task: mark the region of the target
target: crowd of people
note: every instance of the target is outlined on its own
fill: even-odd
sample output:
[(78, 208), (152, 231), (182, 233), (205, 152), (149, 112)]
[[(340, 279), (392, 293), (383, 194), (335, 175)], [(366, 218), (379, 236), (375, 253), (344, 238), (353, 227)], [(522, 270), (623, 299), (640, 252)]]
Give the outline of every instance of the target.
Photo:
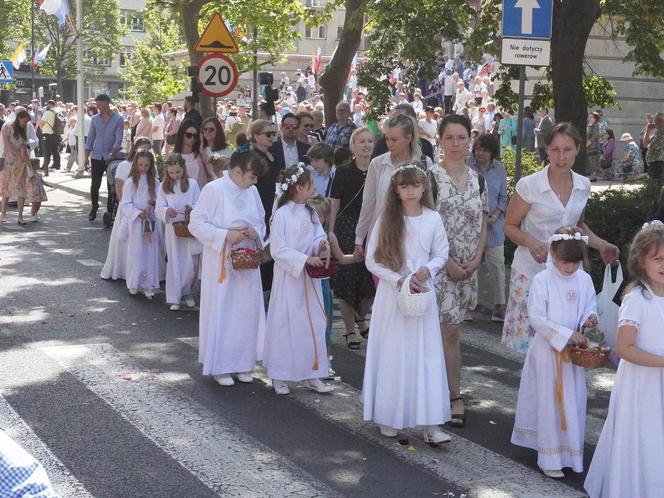
[[(302, 75), (294, 99), (284, 78), (275, 116), (261, 103), (258, 117), (248, 117), (244, 91), (234, 103), (221, 102), (215, 115), (204, 120), (189, 96), (181, 109), (163, 103), (141, 111), (133, 105), (112, 107), (109, 96), (101, 95), (88, 105), (85, 164), (92, 170), (90, 221), (96, 218), (103, 173), (112, 174), (107, 212), (116, 213), (101, 278), (125, 281), (129, 293), (152, 299), (165, 279), (165, 303), (174, 311), (193, 309), (200, 298), (199, 359), (204, 373), (223, 386), (252, 382), (255, 365), (261, 360), (277, 396), (290, 393), (289, 383), (298, 382), (322, 394), (333, 390), (330, 351), (334, 297), (342, 314), (345, 345), (351, 349), (367, 348), (363, 390), (364, 420), (376, 423), (382, 435), (394, 438), (401, 429), (420, 427), (426, 441), (437, 444), (451, 440), (441, 426), (466, 427), (466, 414), (461, 383), (460, 329), (478, 302), (478, 268), (485, 263), (494, 286), (492, 321), (503, 322), (503, 344), (526, 355), (511, 442), (538, 451), (538, 465), (547, 477), (563, 478), (563, 467), (582, 472), (587, 388), (582, 370), (564, 356), (566, 346), (587, 344), (583, 329), (597, 325), (594, 285), (582, 266), (590, 246), (607, 265), (618, 262), (619, 248), (594, 234), (583, 218), (591, 183), (615, 149), (615, 137), (597, 112), (590, 115), (587, 148), (592, 166), (588, 178), (571, 169), (584, 144), (578, 131), (569, 123), (555, 123), (543, 107), (526, 146), (539, 153), (544, 168), (521, 179), (508, 199), (506, 171), (499, 158), (513, 143), (512, 118), (492, 103), (491, 61), (485, 61), (477, 74), (459, 67), (459, 58), (445, 61), (441, 72), (442, 108), (422, 101), (422, 93), (394, 82), (395, 105), (383, 122), (370, 122), (361, 115), (367, 100), (358, 87), (348, 88), (348, 99), (336, 104), (336, 122), (325, 128), (320, 99), (310, 88), (308, 75)], [(664, 313), (664, 225), (651, 222), (637, 234), (628, 259), (635, 282), (624, 299), (616, 349), (622, 359), (604, 430), (586, 483), (591, 496), (612, 496), (630, 488), (637, 472), (645, 495), (657, 489), (660, 477), (652, 457), (661, 454), (660, 438), (644, 452), (627, 440), (651, 430), (661, 432), (661, 381), (643, 385), (651, 402), (636, 400), (632, 384), (664, 369), (663, 344), (654, 331)], [(5, 152), (3, 199), (16, 191), (18, 164), (27, 161), (32, 114), (21, 108), (2, 129)], [(644, 127), (642, 141), (646, 159), (627, 133), (623, 173), (638, 174), (647, 162), (649, 174), (658, 178), (664, 164), (664, 112)], [(517, 245), (506, 290), (504, 246), (506, 236)], [(633, 470), (617, 472), (616, 448), (631, 458)], [(644, 410), (636, 425), (617, 397)], [(50, 121), (50, 101), (37, 128), (61, 126)], [(53, 155), (51, 138), (43, 147)], [(69, 115), (67, 127), (77, 127)]]

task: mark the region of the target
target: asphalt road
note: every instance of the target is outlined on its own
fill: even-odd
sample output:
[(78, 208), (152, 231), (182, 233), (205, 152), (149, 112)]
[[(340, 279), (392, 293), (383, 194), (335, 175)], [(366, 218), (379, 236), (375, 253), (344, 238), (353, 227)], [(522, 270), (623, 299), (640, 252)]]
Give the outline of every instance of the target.
[[(564, 481), (547, 480), (537, 469), (535, 452), (509, 444), (522, 360), (499, 345), (500, 327), (479, 313), (463, 327), (463, 389), (466, 399), (468, 423), (466, 429), (449, 429), (454, 441), (442, 448), (427, 447), (416, 430), (403, 433), (398, 441), (381, 437), (373, 425), (362, 422), (360, 397), (364, 350), (355, 353), (345, 348), (337, 332), (332, 350), (337, 389), (330, 395), (321, 395), (297, 386), (290, 396), (277, 397), (260, 371), (252, 384), (223, 388), (201, 375), (197, 359), (197, 312), (170, 312), (161, 293), (151, 301), (129, 295), (123, 282), (102, 281), (99, 276), (110, 232), (87, 220), (89, 201), (73, 189), (47, 189), (49, 200), (42, 209), (42, 220), (22, 228), (15, 223), (15, 212), (10, 212), (10, 222), (0, 227), (0, 426), (43, 462), (58, 491), (65, 497), (93, 497), (323, 496), (378, 497), (461, 496), (583, 496), (583, 476), (568, 471)], [(604, 419), (614, 371), (603, 369), (588, 372), (589, 396), (585, 459), (588, 465)]]

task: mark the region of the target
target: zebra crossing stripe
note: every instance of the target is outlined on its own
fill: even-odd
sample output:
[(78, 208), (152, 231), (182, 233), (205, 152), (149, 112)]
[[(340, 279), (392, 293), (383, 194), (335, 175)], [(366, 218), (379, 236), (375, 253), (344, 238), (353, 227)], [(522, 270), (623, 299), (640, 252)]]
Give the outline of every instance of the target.
[[(129, 359), (110, 344), (90, 344), (92, 345), (43, 347), (39, 349), (62, 366), (180, 464), (215, 492), (224, 496), (287, 496), (291, 497), (338, 496), (336, 492), (287, 460), (230, 424), (216, 413), (171, 387), (172, 376), (148, 371)], [(250, 469), (261, 469), (251, 473)]]
[[(308, 389), (292, 387), (290, 396), (303, 406), (321, 417), (370, 442), (386, 449), (405, 461), (425, 469), (440, 479), (454, 482), (458, 486), (469, 491), (469, 496), (480, 498), (508, 497), (541, 497), (562, 496), (575, 497), (584, 495), (566, 485), (546, 478), (536, 471), (454, 434), (452, 442), (443, 448), (433, 449), (423, 443), (421, 431), (401, 431), (408, 435), (410, 444), (415, 446), (416, 451), (410, 451), (393, 439), (381, 437), (375, 425), (363, 421), (360, 391), (344, 383), (335, 383), (336, 389), (331, 394), (313, 395)], [(198, 337), (179, 337), (179, 341), (196, 348), (198, 344)], [(254, 377), (263, 380), (269, 387), (272, 383), (265, 375), (264, 369), (258, 368), (254, 373)]]
[(85, 488), (69, 471), (66, 467), (25, 423), (4, 398), (0, 395), (0, 426), (4, 432), (33, 456), (41, 463), (50, 479), (54, 489), (58, 494), (64, 497), (69, 496), (79, 498), (94, 498)]

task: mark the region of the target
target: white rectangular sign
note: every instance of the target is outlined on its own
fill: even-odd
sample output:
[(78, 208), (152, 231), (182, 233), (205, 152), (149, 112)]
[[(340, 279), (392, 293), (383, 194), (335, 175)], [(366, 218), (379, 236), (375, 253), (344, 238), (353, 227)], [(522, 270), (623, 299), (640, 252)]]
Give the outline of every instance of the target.
[(502, 38), (501, 64), (510, 65), (546, 66), (550, 66), (550, 40)]

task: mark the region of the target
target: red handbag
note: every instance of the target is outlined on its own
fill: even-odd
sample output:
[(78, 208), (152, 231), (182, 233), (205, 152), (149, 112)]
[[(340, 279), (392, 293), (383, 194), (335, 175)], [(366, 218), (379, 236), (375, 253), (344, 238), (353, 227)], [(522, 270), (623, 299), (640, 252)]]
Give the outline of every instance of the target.
[(327, 255), (324, 266), (318, 267), (307, 264), (305, 264), (305, 269), (308, 275), (312, 278), (316, 278), (318, 279), (331, 277), (337, 270), (338, 266), (338, 263), (336, 259), (331, 258), (331, 252), (328, 247)]

